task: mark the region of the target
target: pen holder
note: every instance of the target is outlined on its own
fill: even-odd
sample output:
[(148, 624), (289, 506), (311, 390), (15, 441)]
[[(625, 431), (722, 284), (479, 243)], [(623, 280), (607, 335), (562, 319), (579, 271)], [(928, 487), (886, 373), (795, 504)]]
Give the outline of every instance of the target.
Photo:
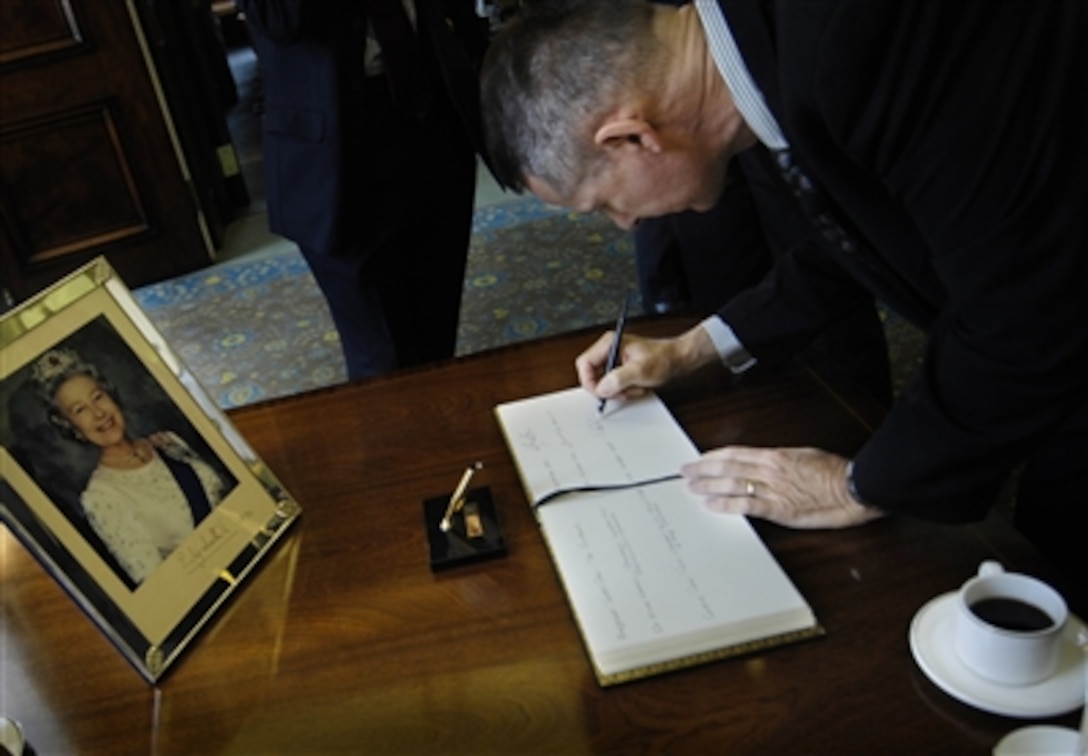
[(489, 487), (470, 489), (465, 495), (464, 505), (451, 517), (451, 528), (442, 532), (441, 523), (449, 503), (449, 495), (432, 497), (423, 502), (425, 524), (429, 547), (431, 569), (436, 572), (459, 566), (504, 556), (507, 552), (496, 510)]

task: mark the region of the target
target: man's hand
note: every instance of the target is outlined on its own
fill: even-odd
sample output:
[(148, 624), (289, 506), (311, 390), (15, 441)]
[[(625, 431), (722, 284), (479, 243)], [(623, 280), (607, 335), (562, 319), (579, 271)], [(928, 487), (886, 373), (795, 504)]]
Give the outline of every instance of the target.
[(693, 492), (706, 496), (706, 506), (714, 511), (747, 515), (795, 528), (843, 528), (859, 525), (884, 516), (883, 511), (856, 502), (847, 490), (846, 475), (847, 459), (815, 448), (759, 448), (731, 446), (707, 452), (697, 461), (684, 466), (682, 472)]
[(604, 371), (614, 335), (613, 330), (604, 334), (576, 359), (575, 365), (580, 385), (601, 399), (613, 399), (619, 396), (634, 397), (684, 375), (718, 358), (713, 343), (702, 327), (697, 326), (685, 333), (669, 339), (649, 339), (633, 335), (624, 335), (618, 366), (605, 376)]

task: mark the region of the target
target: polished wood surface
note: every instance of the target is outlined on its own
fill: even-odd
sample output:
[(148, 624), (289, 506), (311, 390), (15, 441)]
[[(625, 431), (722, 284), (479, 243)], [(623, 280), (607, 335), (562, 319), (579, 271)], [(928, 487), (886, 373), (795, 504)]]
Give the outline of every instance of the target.
[[(233, 411), (236, 425), (303, 507), (303, 515), (269, 559), (159, 686), (149, 687), (9, 534), (0, 534), (3, 585), (3, 712), (20, 720), (39, 753), (571, 753), (849, 752), (984, 753), (1022, 721), (977, 711), (943, 694), (916, 667), (907, 645), (910, 619), (927, 600), (960, 584), (986, 557), (1054, 581), (1083, 618), (1086, 602), (997, 516), (976, 527), (948, 527), (898, 519), (840, 532), (797, 532), (762, 524), (758, 529), (828, 629), (824, 638), (607, 689), (598, 687), (492, 411), (496, 403), (573, 385), (573, 357), (597, 335), (592, 331), (531, 343), (389, 377)], [(864, 440), (877, 416), (864, 401), (848, 400), (810, 368), (800, 365), (773, 376), (753, 376), (737, 385), (724, 371), (709, 371), (662, 395), (701, 449), (739, 442), (763, 445), (818, 445), (848, 454)], [(510, 549), (506, 558), (436, 574), (430, 572), (421, 501), (451, 491), (467, 462), (485, 463), (473, 484), (491, 487)], [(678, 322), (631, 324), (632, 332), (677, 332)], [(1075, 713), (1051, 721), (1074, 726)]]

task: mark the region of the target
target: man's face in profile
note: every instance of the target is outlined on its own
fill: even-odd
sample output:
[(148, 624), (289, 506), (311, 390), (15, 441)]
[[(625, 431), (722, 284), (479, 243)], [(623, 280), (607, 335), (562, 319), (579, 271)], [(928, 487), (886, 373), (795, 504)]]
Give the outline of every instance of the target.
[(688, 210), (706, 212), (715, 205), (723, 190), (726, 167), (721, 160), (700, 153), (693, 145), (654, 152), (634, 144), (610, 147), (596, 169), (590, 172), (570, 196), (564, 196), (546, 181), (531, 175), (526, 180), (527, 189), (544, 202), (564, 206), (583, 213), (598, 211), (605, 212), (620, 228), (631, 229), (643, 218), (657, 217)]

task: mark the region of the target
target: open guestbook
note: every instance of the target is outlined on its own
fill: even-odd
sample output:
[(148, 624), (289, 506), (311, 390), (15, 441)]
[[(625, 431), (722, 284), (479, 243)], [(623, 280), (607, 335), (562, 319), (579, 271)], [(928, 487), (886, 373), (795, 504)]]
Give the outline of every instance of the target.
[(495, 411), (577, 622), (600, 685), (613, 684), (813, 636), (823, 632), (809, 606), (745, 517), (709, 512), (678, 475), (681, 465), (697, 458), (699, 452), (657, 395), (611, 404), (600, 415), (597, 400), (580, 387), (498, 405)]

